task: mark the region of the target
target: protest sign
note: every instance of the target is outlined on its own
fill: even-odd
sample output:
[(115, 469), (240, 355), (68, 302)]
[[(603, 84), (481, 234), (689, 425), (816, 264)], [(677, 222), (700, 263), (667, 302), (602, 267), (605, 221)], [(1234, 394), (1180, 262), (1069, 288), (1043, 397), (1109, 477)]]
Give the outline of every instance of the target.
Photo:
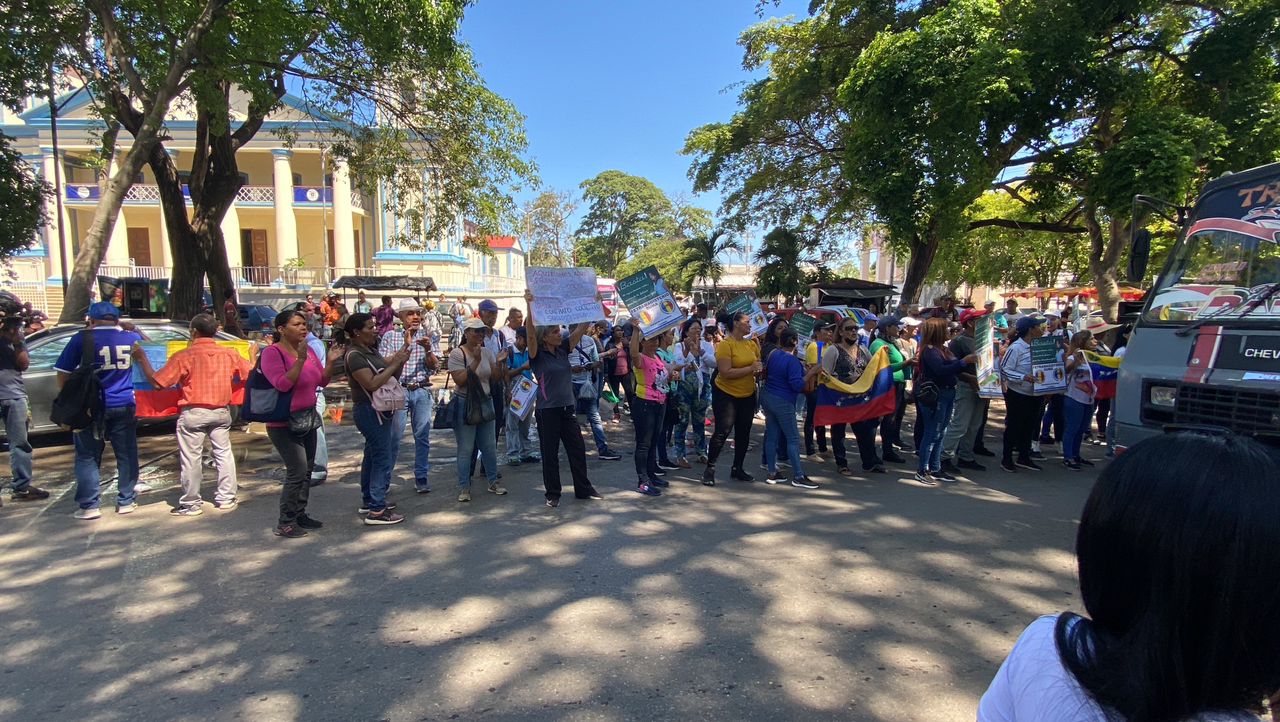
[(803, 313), (796, 313), (789, 319), (789, 327), (796, 332), (802, 347), (811, 341), (816, 328), (817, 320), (813, 317)]
[(615, 285), (619, 296), (632, 316), (639, 320), (642, 333), (647, 337), (651, 337), (677, 325), (684, 320), (684, 315), (654, 265), (620, 280)]
[(725, 310), (732, 314), (742, 311), (749, 315), (751, 323), (751, 335), (756, 336), (764, 334), (768, 327), (768, 321), (757, 300), (753, 295), (744, 293), (726, 304)]
[(994, 399), (1003, 397), (1003, 391), (995, 364), (995, 358), (992, 332), (993, 318), (988, 314), (975, 320), (975, 352), (978, 357), (976, 368), (978, 383), (978, 394), (980, 398)]
[(510, 410), (516, 414), (518, 418), (522, 420), (526, 418), (534, 406), (538, 385), (535, 380), (520, 375), (515, 383), (511, 393)]
[(598, 320), (605, 317), (601, 303), (597, 298), (598, 291), (595, 271), (591, 268), (565, 268), (527, 267), (526, 272), (526, 282), (533, 295), (532, 312), (538, 325), (570, 325)]
[(1044, 395), (1065, 391), (1067, 387), (1065, 366), (1061, 359), (1059, 341), (1056, 337), (1041, 337), (1031, 341), (1031, 351), (1033, 386), (1035, 395)]

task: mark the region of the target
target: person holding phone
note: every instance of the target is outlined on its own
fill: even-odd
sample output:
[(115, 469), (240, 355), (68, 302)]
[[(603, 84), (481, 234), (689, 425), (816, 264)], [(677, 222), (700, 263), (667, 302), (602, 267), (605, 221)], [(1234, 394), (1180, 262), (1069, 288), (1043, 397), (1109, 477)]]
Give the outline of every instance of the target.
[(404, 521), (403, 515), (392, 513), (396, 505), (387, 501), (394, 456), (394, 416), (404, 411), (383, 413), (373, 407), (373, 394), (400, 374), (416, 345), (408, 331), (403, 335), (389, 333), (385, 338), (400, 338), (400, 347), (386, 358), (376, 350), (379, 344), (376, 321), (371, 314), (352, 314), (346, 322), (345, 329), (351, 344), (345, 355), (356, 425), (365, 440), (360, 476), (362, 503), (358, 513), (365, 514), (364, 523), (369, 526), (398, 524)]

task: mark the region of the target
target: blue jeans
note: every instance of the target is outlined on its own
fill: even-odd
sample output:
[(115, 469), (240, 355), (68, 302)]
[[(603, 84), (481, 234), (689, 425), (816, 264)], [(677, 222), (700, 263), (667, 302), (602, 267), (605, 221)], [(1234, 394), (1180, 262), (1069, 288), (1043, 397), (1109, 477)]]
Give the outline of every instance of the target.
[(1063, 407), (1065, 419), (1065, 433), (1063, 441), (1063, 454), (1064, 460), (1079, 460), (1083, 436), (1089, 425), (1091, 405), (1083, 404), (1063, 396)]
[(106, 441), (110, 440), (117, 465), (117, 507), (127, 506), (135, 501), (135, 487), (139, 474), (139, 466), (136, 436), (136, 406), (131, 404), (126, 406), (106, 408), (104, 415), (104, 426), (101, 438), (93, 426), (74, 433), (75, 458), (74, 471), (76, 482), (76, 502), (82, 510), (100, 507), (100, 474), (99, 469)]
[(374, 409), (371, 403), (356, 403), (353, 410), (355, 424), (365, 440), (360, 476), (362, 504), (372, 512), (380, 512), (386, 507), (386, 497), (390, 484), (393, 430), (391, 420)]
[(405, 428), (406, 416), (410, 424), (414, 441), (414, 472), (415, 484), (418, 489), (429, 489), (427, 482), (429, 470), (430, 436), (433, 420), (434, 398), (428, 388), (405, 391), (406, 409), (394, 413), (391, 423), (392, 432), (391, 471), (394, 473)]
[(505, 426), (506, 452), (508, 460), (513, 463), (532, 456), (534, 447), (530, 432), (532, 421), (534, 415), (532, 409), (523, 420), (508, 406), (505, 411), (507, 417)]
[(9, 447), (11, 472), (13, 477), (11, 487), (14, 492), (21, 492), (29, 486), (32, 478), (32, 449), (28, 435), (28, 400), (24, 398), (0, 401), (0, 421), (4, 424)]
[(489, 484), (493, 484), (497, 479), (496, 420), (490, 420), (480, 425), (472, 426), (460, 420), (454, 427), (457, 449), (458, 486), (460, 490), (469, 489), (473, 457), (479, 448), (482, 466)]
[(322, 390), (316, 394), (317, 399), (315, 409), (322, 419), (322, 425), (316, 429), (316, 449), (310, 479), (318, 483), (327, 479), (327, 470), (328, 458), (327, 441), (323, 424), (327, 409), (327, 403)]
[(917, 405), (921, 418), (916, 422), (923, 425), (923, 432), (918, 471), (922, 473), (939, 471), (941, 467), (941, 460), (943, 445), (943, 439), (950, 421), (956, 398), (955, 388), (939, 388), (937, 407), (931, 408), (922, 404)]
[(577, 414), (586, 414), (598, 453), (604, 453), (608, 451), (608, 445), (599, 410), (598, 393), (597, 398), (589, 401), (577, 399), (577, 395), (586, 382), (574, 382), (573, 386), (576, 402)]
[(800, 437), (797, 427), (795, 402), (789, 402), (766, 390), (761, 390), (760, 399), (766, 422), (764, 448), (765, 463), (771, 474), (777, 471), (777, 452), (780, 438), (785, 441), (787, 456), (796, 477), (805, 476), (800, 461)]

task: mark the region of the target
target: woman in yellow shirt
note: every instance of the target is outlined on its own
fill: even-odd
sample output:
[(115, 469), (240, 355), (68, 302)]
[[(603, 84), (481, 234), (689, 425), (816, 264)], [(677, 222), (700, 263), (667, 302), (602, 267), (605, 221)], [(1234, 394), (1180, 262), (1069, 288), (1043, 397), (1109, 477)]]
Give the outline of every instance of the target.
[(734, 479), (747, 482), (755, 480), (743, 468), (757, 405), (755, 378), (762, 368), (758, 343), (748, 337), (751, 327), (749, 313), (738, 312), (731, 316), (730, 333), (716, 348), (717, 373), (712, 391), (712, 405), (714, 420), (714, 429), (702, 482), (710, 487), (715, 485), (714, 465), (732, 428), (734, 435), (734, 460), (730, 475)]

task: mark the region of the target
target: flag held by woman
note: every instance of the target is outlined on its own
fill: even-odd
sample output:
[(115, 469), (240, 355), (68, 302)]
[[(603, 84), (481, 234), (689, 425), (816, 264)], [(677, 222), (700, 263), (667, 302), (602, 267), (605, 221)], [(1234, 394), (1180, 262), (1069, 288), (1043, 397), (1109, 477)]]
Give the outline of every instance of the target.
[(861, 376), (852, 384), (843, 383), (824, 373), (820, 376), (817, 394), (814, 426), (830, 426), (836, 424), (852, 424), (893, 413), (895, 409), (895, 389), (891, 363), (886, 349), (882, 348), (871, 359)]

